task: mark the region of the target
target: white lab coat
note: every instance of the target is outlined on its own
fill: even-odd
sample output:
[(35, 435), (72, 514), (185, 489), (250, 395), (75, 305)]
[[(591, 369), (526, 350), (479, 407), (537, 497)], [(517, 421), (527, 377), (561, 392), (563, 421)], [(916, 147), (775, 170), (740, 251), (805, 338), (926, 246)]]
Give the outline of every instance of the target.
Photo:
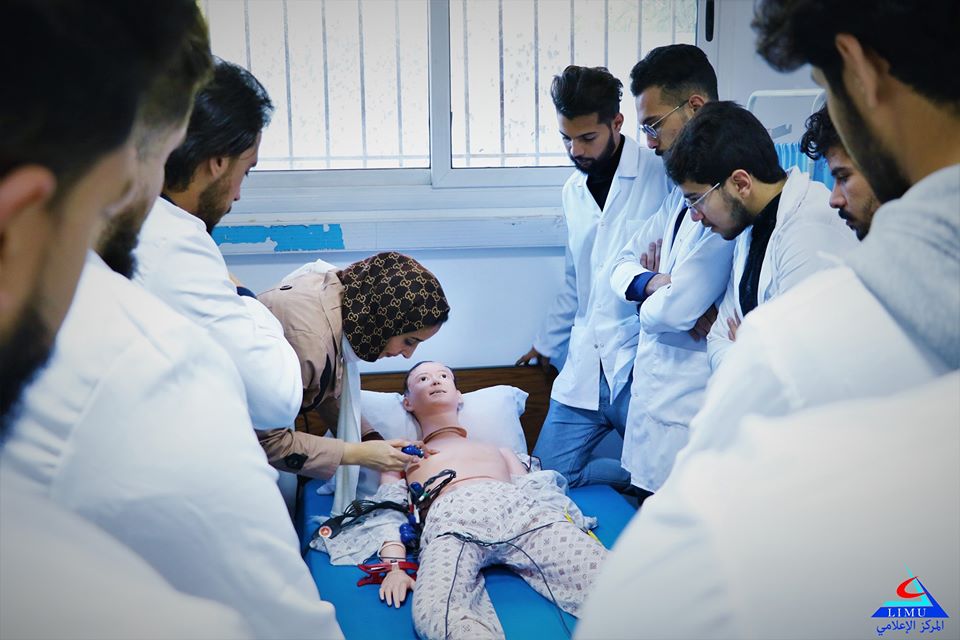
[(301, 406), (303, 389), (298, 358), (284, 336), (282, 328), (270, 311), (255, 299), (239, 295), (231, 280), (223, 256), (201, 220), (159, 197), (143, 226), (136, 251), (137, 269), (134, 280), (179, 313), (208, 330), (210, 334), (231, 356), (244, 382), (251, 421), (256, 429), (265, 429), (292, 426)]
[(247, 416), (242, 382), (229, 356), (200, 328), (106, 266), (95, 254), (89, 255), (73, 304), (60, 331), (51, 363), (25, 393), (23, 410), (3, 451), (3, 463), (32, 483), (35, 491), (99, 525), (147, 561), (178, 590), (223, 603), (240, 613), (257, 638), (342, 637), (331, 605), (320, 600), (315, 583), (300, 556), (298, 540), (275, 482), (278, 474), (268, 464)]
[(96, 638), (100, 640), (152, 640), (158, 638), (182, 638), (218, 640), (252, 638), (241, 617), (223, 605), (177, 592), (153, 569), (124, 545), (91, 523), (57, 506), (43, 496), (22, 488), (23, 479), (0, 465), (0, 609), (0, 637), (22, 640), (49, 640), (55, 638)]
[[(931, 380), (947, 372), (948, 364), (928, 346), (924, 335), (918, 334), (896, 320), (887, 307), (870, 291), (851, 268), (842, 266), (815, 274), (787, 293), (747, 315), (722, 366), (711, 376), (703, 408), (692, 422), (690, 444), (678, 455), (674, 473), (682, 467), (687, 456), (700, 449), (723, 449), (736, 442), (738, 426), (746, 414), (783, 415), (805, 408), (856, 397), (881, 397)], [(940, 171), (915, 184), (902, 198), (883, 205), (874, 216), (873, 230), (889, 236), (887, 225), (900, 229), (903, 219), (925, 221), (955, 210), (960, 190), (956, 171)], [(928, 243), (926, 254), (911, 256), (914, 263), (940, 259), (956, 265), (957, 236), (938, 223), (919, 232)], [(945, 316), (955, 319), (936, 329), (945, 337), (958, 335), (957, 307), (944, 303)], [(852, 261), (869, 249), (866, 245), (848, 256)], [(945, 292), (952, 292), (949, 283), (940, 283)]]
[[(814, 273), (837, 265), (840, 258), (858, 245), (856, 236), (845, 224), (829, 204), (829, 190), (821, 183), (810, 180), (807, 174), (794, 167), (788, 173), (788, 177), (781, 194), (777, 214), (776, 225), (771, 235), (761, 266), (757, 296), (759, 306), (784, 293)], [(751, 243), (753, 226), (736, 237), (732, 271), (717, 318), (708, 337), (708, 347), (712, 371), (716, 371), (732, 342), (728, 337), (728, 319), (736, 315), (743, 319), (739, 295), (739, 284), (743, 274)]]
[(674, 474), (685, 464), (684, 459), (699, 449), (723, 449), (737, 441), (737, 426), (747, 414), (785, 415), (804, 408), (851, 398), (885, 396), (946, 374), (947, 365), (909, 336), (848, 267), (838, 267), (814, 275), (789, 293), (749, 313), (723, 363), (710, 379), (703, 407), (691, 423), (690, 443), (677, 457)]
[[(676, 476), (688, 454), (700, 449), (723, 449), (736, 442), (738, 425), (747, 414), (785, 415), (805, 408), (858, 397), (883, 397), (945, 374), (949, 365), (918, 336), (897, 321), (888, 309), (865, 285), (851, 268), (844, 266), (817, 273), (773, 301), (758, 307), (746, 317), (728, 354), (709, 382), (703, 407), (691, 423), (690, 443), (678, 456), (672, 473)], [(960, 188), (955, 172), (939, 172), (914, 185), (902, 198), (883, 205), (875, 214), (872, 231), (884, 231), (888, 220), (898, 229), (902, 219), (932, 219), (933, 212), (956, 211)], [(925, 256), (913, 256), (913, 261), (921, 264), (926, 260), (950, 260), (949, 249), (953, 249), (952, 260), (956, 263), (956, 234), (944, 236), (942, 225), (923, 230), (931, 244), (945, 247), (946, 255), (932, 250)], [(960, 327), (955, 321), (940, 328), (942, 335), (956, 336)], [(866, 245), (848, 256), (851, 260), (867, 249)]]
[(660, 210), (620, 252), (610, 280), (615, 294), (625, 301), (626, 290), (635, 277), (647, 271), (638, 261), (650, 243), (662, 238), (660, 272), (670, 274), (671, 282), (648, 297), (639, 308), (640, 331), (622, 455), (622, 466), (631, 473), (631, 483), (649, 491), (656, 491), (668, 476), (677, 452), (687, 444), (690, 421), (700, 408), (710, 371), (706, 340), (696, 341), (687, 332), (705, 311), (722, 297), (731, 267), (734, 244), (695, 221), (685, 212), (674, 241), (675, 222), (684, 209), (682, 190), (674, 188), (665, 200)]
[[(754, 417), (745, 419), (735, 448), (704, 452), (682, 472), (676, 468), (662, 490), (648, 500), (617, 541), (583, 609), (575, 637), (581, 640), (620, 638), (741, 638), (745, 639), (876, 638), (888, 620), (870, 618), (887, 600), (897, 600), (896, 589), (913, 572), (953, 619), (960, 602), (960, 374), (956, 372), (918, 388), (889, 397), (850, 401), (775, 419)], [(895, 632), (894, 638), (914, 637)]]
[(610, 389), (611, 403), (626, 385), (634, 359), (639, 329), (636, 320), (636, 306), (618, 298), (608, 285), (616, 256), (623, 244), (638, 231), (642, 223), (657, 211), (668, 191), (667, 181), (661, 160), (650, 150), (641, 148), (630, 137), (624, 136), (624, 145), (619, 163), (602, 212), (586, 185), (587, 176), (577, 170), (565, 183), (562, 193), (563, 210), (568, 234), (565, 264), (565, 282), (533, 344), (536, 351), (553, 358), (569, 337), (568, 356), (552, 390), (552, 399), (569, 406), (596, 411), (599, 405), (598, 393), (601, 370)]
[(747, 414), (785, 415), (804, 408), (852, 398), (886, 396), (943, 375), (948, 369), (945, 363), (902, 328), (849, 267), (839, 267), (816, 274), (784, 296), (758, 308), (746, 317), (722, 366), (711, 376), (703, 406), (691, 423), (690, 443), (677, 457), (674, 474), (684, 465), (687, 456), (704, 449), (725, 449), (737, 441), (737, 426)]

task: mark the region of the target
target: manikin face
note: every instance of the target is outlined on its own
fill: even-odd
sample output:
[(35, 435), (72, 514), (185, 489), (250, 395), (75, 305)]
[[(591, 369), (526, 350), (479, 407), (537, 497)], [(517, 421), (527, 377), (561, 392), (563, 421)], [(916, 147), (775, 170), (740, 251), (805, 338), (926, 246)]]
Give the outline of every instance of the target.
[(392, 337), (387, 342), (384, 349), (378, 357), (378, 359), (401, 355), (408, 359), (412, 357), (419, 344), (433, 337), (440, 329), (440, 324)]
[(0, 177), (0, 425), (9, 417), (23, 387), (46, 359), (72, 300), (87, 252), (102, 227), (129, 199), (133, 180), (134, 152), (132, 144), (126, 145), (104, 156), (63, 196), (55, 210), (50, 201), (57, 181), (47, 169), (36, 165), (20, 167)]
[(622, 114), (617, 114), (610, 123), (599, 123), (598, 114), (594, 113), (570, 119), (558, 114), (559, 131), (569, 156), (579, 171), (589, 175), (600, 172), (608, 166), (610, 159), (616, 151), (619, 140), (618, 136), (623, 120)]
[(839, 215), (856, 234), (861, 241), (868, 233), (872, 219), (880, 203), (863, 174), (859, 171), (843, 148), (838, 146), (827, 150), (826, 157), (831, 174), (835, 181), (830, 197), (830, 205), (838, 210)]
[(457, 390), (454, 375), (450, 369), (441, 363), (435, 362), (425, 362), (413, 369), (407, 376), (407, 392), (404, 396), (404, 406), (407, 411), (416, 414), (421, 414), (454, 410), (459, 407), (462, 402), (462, 394)]
[(108, 223), (96, 242), (96, 251), (112, 269), (128, 278), (133, 276), (135, 269), (134, 251), (137, 245), (139, 233), (150, 210), (160, 193), (163, 185), (165, 162), (170, 153), (182, 143), (186, 131), (187, 123), (185, 118), (183, 123), (159, 130), (149, 130), (139, 123), (134, 134), (137, 144), (138, 153), (134, 194), (129, 204)]
[(219, 176), (201, 192), (198, 199), (198, 210), (195, 215), (205, 223), (208, 232), (212, 232), (214, 228), (231, 209), (233, 203), (240, 200), (242, 183), (252, 168), (256, 167), (258, 160), (258, 153), (262, 134), (258, 134), (255, 143), (238, 156), (227, 158), (215, 158), (210, 161), (218, 166)]
[(719, 234), (726, 240), (731, 240), (735, 238), (751, 224), (752, 219), (743, 202), (740, 194), (731, 195), (726, 191), (731, 180), (728, 179), (718, 187), (711, 190), (713, 186), (692, 182), (684, 182), (680, 186), (686, 200), (695, 204), (689, 209), (692, 220), (700, 222), (715, 233)]
[(692, 115), (691, 110), (688, 103), (684, 103), (682, 107), (677, 109), (678, 104), (669, 102), (665, 100), (659, 87), (649, 87), (635, 98), (638, 121), (641, 125), (645, 124), (654, 127), (658, 134), (655, 138), (645, 134), (647, 146), (655, 151), (656, 156), (661, 156), (670, 149), (683, 127)]

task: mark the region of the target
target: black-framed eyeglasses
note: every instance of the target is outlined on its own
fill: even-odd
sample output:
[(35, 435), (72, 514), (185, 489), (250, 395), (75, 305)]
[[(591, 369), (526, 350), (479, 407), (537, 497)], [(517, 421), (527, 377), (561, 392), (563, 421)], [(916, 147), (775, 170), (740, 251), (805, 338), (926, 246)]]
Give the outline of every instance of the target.
[(686, 198), (684, 200), (684, 204), (688, 209), (696, 211), (702, 215), (703, 212), (700, 208), (708, 195), (720, 186), (723, 182), (718, 182), (708, 190), (692, 201)]
[(686, 104), (686, 100), (678, 105), (672, 110), (651, 124), (642, 124), (640, 128), (646, 136), (656, 139), (659, 137), (658, 129), (667, 118)]

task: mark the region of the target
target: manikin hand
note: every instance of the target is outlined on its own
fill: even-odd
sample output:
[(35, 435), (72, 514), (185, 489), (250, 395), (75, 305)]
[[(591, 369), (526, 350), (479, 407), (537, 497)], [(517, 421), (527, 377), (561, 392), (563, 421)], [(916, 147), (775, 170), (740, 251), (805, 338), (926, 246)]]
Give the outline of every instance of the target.
[(640, 259), (641, 266), (649, 271), (659, 272), (661, 250), (662, 246), (662, 239), (658, 239), (657, 242), (649, 244), (647, 252), (641, 254)]
[(533, 359), (537, 360), (539, 365), (544, 371), (548, 370), (550, 363), (550, 358), (538, 352), (535, 348), (531, 347), (530, 351), (523, 355), (516, 361), (515, 366), (534, 366), (530, 363)]
[(417, 456), (401, 453), (402, 448), (412, 443), (406, 440), (396, 439), (389, 440), (373, 440), (365, 442), (345, 444), (341, 464), (350, 465), (358, 465), (379, 471), (401, 471), (409, 464), (418, 460)]
[(396, 568), (388, 572), (381, 584), (379, 592), (380, 600), (385, 602), (389, 606), (393, 606), (399, 608), (406, 598), (407, 593), (415, 588), (415, 579), (413, 578), (403, 570)]
[(728, 338), (732, 341), (736, 341), (736, 337), (737, 331), (741, 323), (741, 320), (735, 310), (733, 318), (727, 318), (728, 330)]
[(697, 321), (694, 326), (688, 332), (695, 341), (699, 341), (707, 336), (718, 315), (718, 311), (716, 305), (711, 305)]

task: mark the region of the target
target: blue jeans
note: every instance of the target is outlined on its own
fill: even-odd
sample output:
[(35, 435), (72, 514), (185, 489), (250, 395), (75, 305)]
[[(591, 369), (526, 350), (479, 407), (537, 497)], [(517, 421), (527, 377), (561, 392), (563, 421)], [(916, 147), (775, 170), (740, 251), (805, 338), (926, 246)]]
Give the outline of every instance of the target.
[(596, 411), (571, 407), (551, 399), (548, 413), (533, 452), (540, 459), (544, 469), (553, 469), (561, 473), (567, 480), (570, 487), (598, 484), (606, 484), (622, 491), (630, 486), (630, 475), (621, 465), (619, 459), (607, 458), (590, 459), (592, 452), (606, 435), (614, 428), (623, 437), (626, 424), (632, 376), (613, 402), (610, 402), (610, 393), (605, 378), (601, 373), (599, 388), (599, 405)]

